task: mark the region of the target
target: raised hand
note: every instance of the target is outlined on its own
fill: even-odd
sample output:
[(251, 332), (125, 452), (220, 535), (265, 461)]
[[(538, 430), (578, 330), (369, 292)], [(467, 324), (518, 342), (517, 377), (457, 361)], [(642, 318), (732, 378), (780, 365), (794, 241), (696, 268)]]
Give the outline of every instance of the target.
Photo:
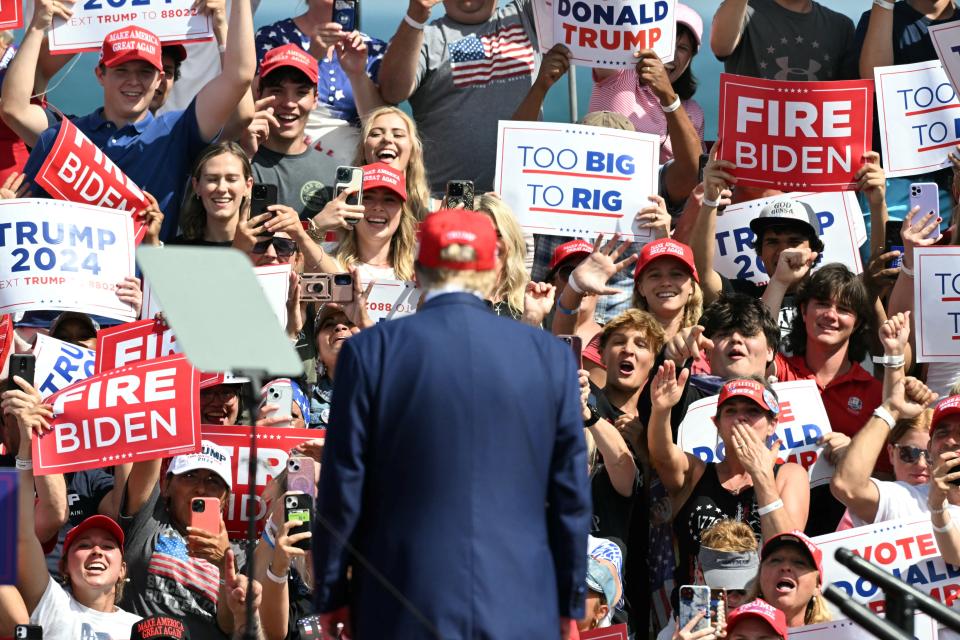
[(615, 234), (606, 244), (601, 247), (604, 234), (599, 234), (595, 242), (593, 252), (576, 267), (571, 274), (568, 281), (575, 291), (579, 290), (586, 294), (601, 295), (614, 295), (621, 292), (617, 289), (606, 286), (609, 279), (620, 270), (633, 263), (638, 259), (637, 254), (623, 260), (617, 261), (630, 245), (629, 241), (624, 241), (618, 245), (619, 234)]
[(881, 206), (885, 201), (885, 174), (880, 164), (880, 155), (874, 151), (867, 151), (863, 156), (864, 165), (855, 174), (854, 179), (857, 183), (857, 189), (865, 194), (871, 207)]
[(638, 223), (640, 228), (647, 229), (651, 229), (652, 233), (654, 239), (668, 238), (670, 234), (672, 218), (667, 210), (665, 201), (660, 195), (650, 195), (647, 199), (655, 204), (645, 207), (639, 211), (635, 218)]
[(722, 197), (728, 197), (732, 186), (736, 184), (737, 178), (730, 172), (736, 169), (736, 165), (731, 161), (717, 159), (720, 146), (720, 139), (710, 149), (708, 160), (703, 172), (704, 198), (713, 201), (720, 201)]
[(888, 355), (903, 355), (906, 347), (909, 341), (910, 331), (910, 317), (911, 311), (898, 313), (888, 318), (881, 326), (879, 332), (880, 341), (884, 349), (884, 353)]
[(896, 419), (911, 419), (916, 417), (938, 398), (938, 394), (932, 391), (921, 381), (913, 377), (907, 377), (893, 384), (888, 395), (884, 400), (883, 405)]
[(570, 66), (570, 62), (572, 55), (568, 48), (562, 44), (557, 43), (543, 56), (535, 85), (545, 92), (549, 90), (558, 80), (566, 74)]
[(549, 314), (553, 307), (556, 294), (556, 289), (554, 285), (548, 283), (536, 282), (527, 282), (524, 293), (524, 303), (523, 318), (524, 322), (533, 326), (540, 326), (544, 318)]
[(779, 256), (773, 279), (787, 286), (800, 281), (806, 276), (819, 254), (806, 247), (796, 247), (783, 250)]
[(634, 55), (637, 59), (636, 70), (639, 84), (648, 86), (658, 98), (662, 106), (668, 106), (673, 103), (677, 96), (673, 89), (668, 73), (658, 55), (651, 49), (635, 51)]
[(713, 349), (713, 341), (703, 335), (704, 327), (696, 325), (681, 330), (670, 340), (665, 344), (665, 358), (681, 367), (689, 359), (698, 360), (702, 351)]
[(774, 466), (778, 458), (781, 440), (775, 439), (769, 447), (753, 433), (752, 429), (742, 424), (738, 423), (733, 426), (733, 452), (739, 459), (746, 471), (753, 477), (763, 473), (772, 474)]
[(247, 156), (252, 159), (258, 151), (259, 147), (269, 136), (271, 127), (279, 128), (279, 122), (274, 114), (274, 106), (276, 102), (276, 96), (268, 96), (255, 101), (255, 113), (250, 123), (241, 135), (239, 142)]
[(665, 412), (670, 411), (681, 399), (685, 385), (690, 373), (689, 369), (683, 369), (678, 377), (676, 373), (676, 366), (672, 360), (666, 360), (659, 368), (651, 384), (651, 404), (653, 408)]

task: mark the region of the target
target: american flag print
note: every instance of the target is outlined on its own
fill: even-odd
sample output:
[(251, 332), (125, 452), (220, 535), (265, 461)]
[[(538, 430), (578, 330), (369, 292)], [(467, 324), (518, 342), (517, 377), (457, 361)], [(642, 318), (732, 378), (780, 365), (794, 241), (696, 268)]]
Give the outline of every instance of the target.
[(452, 72), (454, 85), (459, 88), (468, 87), (482, 87), (494, 81), (532, 75), (535, 67), (535, 51), (522, 25), (516, 24), (498, 30), (494, 33), (482, 36), (471, 35), (449, 45)]
[(185, 542), (180, 536), (160, 535), (148, 566), (148, 573), (163, 576), (171, 579), (183, 586), (194, 591), (216, 604), (218, 599), (219, 585), (219, 569), (207, 560), (189, 557)]

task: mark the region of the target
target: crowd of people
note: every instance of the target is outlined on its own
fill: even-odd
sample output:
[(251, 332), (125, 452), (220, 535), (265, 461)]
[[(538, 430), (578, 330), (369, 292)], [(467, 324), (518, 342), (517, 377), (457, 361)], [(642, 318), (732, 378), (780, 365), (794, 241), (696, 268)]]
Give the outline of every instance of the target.
[[(248, 256), (253, 267), (291, 264), (284, 330), (304, 363), (304, 376), (272, 382), (292, 389), (289, 416), (274, 405), (244, 406), (241, 379), (221, 378), (198, 392), (202, 424), (327, 429), (290, 452), (312, 469), (317, 526), (311, 533), (285, 517), (284, 501), (303, 489), (284, 471), (269, 481), (263, 535), (255, 541), (230, 540), (221, 512), (219, 530), (193, 526), (197, 498), (226, 507), (234, 490), (231, 453), (207, 439), (198, 452), (58, 475), (33, 475), (32, 440), (52, 428), (54, 410), (34, 384), (3, 369), (3, 466), (18, 468), (17, 585), (0, 587), (0, 637), (12, 637), (16, 625), (40, 625), (46, 639), (392, 637), (567, 637), (623, 622), (632, 638), (786, 640), (791, 629), (832, 619), (821, 591), (829, 581), (816, 535), (913, 516), (928, 517), (944, 561), (960, 562), (960, 362), (916, 363), (914, 275), (916, 248), (960, 244), (960, 145), (949, 168), (906, 178), (885, 177), (877, 130), (853, 180), (869, 235), (861, 250), (865, 269), (825, 261), (822, 221), (808, 204), (776, 190), (738, 186), (737, 167), (704, 138), (705, 117), (691, 63), (698, 54), (717, 56), (728, 73), (796, 82), (872, 78), (874, 68), (937, 59), (928, 28), (960, 19), (954, 0), (866, 0), (858, 23), (814, 0), (721, 0), (709, 24), (691, 7), (677, 2), (675, 55), (668, 64), (645, 48), (625, 70), (594, 69), (590, 110), (581, 124), (658, 135), (657, 188), (634, 219), (653, 239), (532, 235), (494, 189), (498, 121), (540, 119), (547, 94), (572, 66), (564, 44), (540, 54), (533, 0), (411, 0), (394, 34), (367, 34), (333, 21), (335, 0), (306, 0), (305, 12), (254, 30), (252, 0), (196, 0), (195, 9), (212, 17), (214, 41), (165, 45), (143, 25), (123, 25), (104, 38), (95, 74), (104, 103), (89, 115), (64, 115), (43, 93), (71, 56), (50, 54), (47, 38), (54, 20), (73, 16), (74, 0), (37, 0), (22, 39), (2, 56), (0, 199), (51, 197), (36, 180), (66, 118), (143, 190), (150, 204), (135, 214), (145, 244), (232, 247)], [(808, 469), (786, 460), (775, 433), (783, 412), (776, 382), (814, 381), (832, 428), (818, 443), (835, 470), (829, 484), (811, 488)], [(728, 205), (769, 198), (749, 223), (754, 251), (770, 281), (761, 285), (717, 272), (716, 222)], [(111, 317), (41, 308), (14, 315), (11, 354), (31, 354), (39, 333), (95, 350), (98, 330), (120, 323)], [(722, 459), (706, 461), (679, 446), (679, 429), (693, 403), (712, 396)], [(422, 310), (407, 319), (373, 321), (367, 303), (373, 282), (416, 281), (423, 292)], [(326, 304), (302, 301), (302, 273), (351, 274), (352, 300)], [(724, 589), (727, 615), (678, 619), (687, 585)], [(915, 215), (907, 196), (913, 182), (937, 182), (941, 214)], [(143, 298), (139, 279), (116, 283), (117, 298), (140, 315)], [(477, 197), (454, 208), (445, 198), (448, 181), (471, 180)], [(333, 189), (338, 166), (360, 167), (363, 191)], [(903, 220), (895, 251), (884, 234), (889, 220)], [(187, 62), (205, 56), (220, 62), (191, 76)], [(276, 199), (255, 210), (255, 188), (266, 185)], [(165, 104), (177, 94), (186, 108)]]

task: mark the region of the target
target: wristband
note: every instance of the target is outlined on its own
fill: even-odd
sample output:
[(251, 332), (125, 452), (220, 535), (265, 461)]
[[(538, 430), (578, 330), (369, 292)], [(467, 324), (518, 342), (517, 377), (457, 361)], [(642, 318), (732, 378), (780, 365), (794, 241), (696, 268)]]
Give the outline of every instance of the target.
[(896, 421), (890, 412), (882, 406), (878, 406), (873, 411), (872, 415), (886, 423), (891, 430), (895, 427)]
[(934, 532), (941, 533), (945, 533), (951, 529), (955, 526), (953, 519), (947, 521), (943, 527), (939, 527), (931, 523), (931, 526)]
[(581, 296), (585, 295), (583, 290), (578, 287), (572, 277), (568, 278), (567, 286), (575, 293)]
[(705, 197), (702, 200), (702, 206), (706, 206), (712, 208), (718, 208), (720, 204), (719, 198), (716, 200), (711, 200)]
[(33, 470), (33, 465), (32, 460), (26, 460), (16, 457), (15, 462), (16, 469), (23, 471)]
[(769, 504), (762, 507), (758, 508), (757, 512), (760, 517), (764, 516), (777, 510), (784, 507), (783, 499), (778, 499), (773, 502)]
[(893, 355), (875, 356), (871, 359), (875, 364), (880, 364), (887, 368), (895, 369), (903, 367), (905, 364), (905, 356), (901, 354), (902, 355)]
[(914, 271), (902, 264), (899, 268), (900, 268), (900, 272), (904, 275), (911, 278), (914, 276)]
[(886, 10), (894, 10), (894, 3), (887, 0), (874, 0), (874, 4), (879, 7)]
[(273, 582), (279, 584), (284, 584), (287, 582), (287, 578), (288, 572), (282, 576), (273, 573), (272, 568), (272, 563), (269, 563), (266, 572), (267, 577)]
[(579, 310), (578, 308), (570, 309), (564, 308), (558, 299), (556, 306), (557, 311), (563, 315), (572, 316), (577, 314)]
[(939, 509), (934, 509), (928, 505), (928, 508), (931, 514), (942, 514), (947, 510), (948, 506), (948, 502), (945, 498), (943, 502)]
[(226, 44), (218, 44), (218, 50), (221, 54), (225, 53), (226, 49)]
[(416, 30), (422, 31), (425, 29), (426, 23), (424, 22), (419, 22), (413, 19), (409, 14), (404, 14), (404, 21), (407, 25)]
[(662, 110), (666, 113), (671, 113), (677, 111), (681, 106), (681, 100), (678, 95), (673, 102), (666, 106), (662, 106)]

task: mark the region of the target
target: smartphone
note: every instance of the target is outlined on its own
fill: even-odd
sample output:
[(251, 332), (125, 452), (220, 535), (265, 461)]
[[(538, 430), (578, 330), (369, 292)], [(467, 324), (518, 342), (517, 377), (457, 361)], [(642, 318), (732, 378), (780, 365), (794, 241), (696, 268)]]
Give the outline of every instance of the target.
[(902, 221), (888, 220), (885, 226), (885, 244), (884, 253), (896, 250), (901, 252), (900, 256), (889, 261), (886, 265), (887, 268), (899, 268), (902, 264), (902, 256), (904, 251), (904, 247), (902, 243), (901, 231), (903, 223)]
[(344, 32), (351, 32), (357, 29), (357, 0), (335, 0), (333, 8), (332, 21), (341, 25)]
[(702, 183), (703, 181), (704, 170), (709, 160), (709, 154), (703, 154), (699, 155), (698, 176), (698, 182)]
[[(909, 204), (911, 210), (915, 207), (919, 207), (919, 211), (912, 217), (908, 220), (908, 224), (913, 224), (918, 220), (927, 214), (932, 213), (935, 220), (939, 215), (939, 186), (935, 183), (913, 183), (910, 185)], [(939, 226), (935, 226), (928, 238), (938, 238), (940, 234)]]
[(15, 625), (15, 632), (14, 637), (19, 640), (21, 639), (30, 640), (43, 640), (43, 630), (41, 625)]
[(220, 530), (221, 515), (220, 502), (219, 498), (193, 498), (191, 502), (191, 517), (190, 526), (214, 534), (219, 534)]
[(285, 382), (275, 381), (267, 386), (265, 393), (261, 402), (261, 407), (265, 404), (270, 404), (276, 406), (277, 410), (272, 413), (271, 416), (281, 416), (289, 419), (292, 418), (293, 390), (290, 382)]
[(463, 204), (465, 209), (472, 210), (474, 206), (475, 191), (473, 182), (468, 180), (452, 180), (447, 182), (445, 198), (447, 208), (453, 209)]
[(35, 355), (31, 354), (14, 354), (10, 356), (9, 375), (7, 382), (7, 390), (19, 390), (20, 388), (13, 379), (14, 376), (19, 376), (31, 385), (34, 385), (35, 371)]
[(685, 585), (680, 587), (679, 598), (679, 613), (678, 628), (682, 629), (699, 613), (704, 612), (704, 617), (692, 628), (693, 633), (707, 628), (711, 625), (710, 610), (711, 589), (705, 585)]
[(287, 461), (287, 489), (290, 491), (296, 491), (301, 492), (315, 498), (317, 490), (315, 467), (315, 460), (307, 456), (290, 456)]
[[(279, 195), (277, 185), (265, 183), (255, 183), (252, 188), (251, 193), (250, 218), (266, 213), (269, 206), (278, 204)], [(274, 234), (261, 228), (261, 230), (256, 236), (261, 239), (256, 244), (253, 250), (256, 253), (261, 253), (266, 250), (267, 243), (272, 239)]]
[(330, 274), (316, 273), (304, 273), (301, 277), (301, 302), (325, 302), (348, 303), (354, 301), (354, 289), (353, 276), (349, 273)]
[[(301, 524), (290, 528), (290, 535), (294, 535), (300, 533), (311, 530), (311, 520), (313, 505), (313, 499), (310, 495), (304, 494), (284, 495), (284, 503), (285, 521), (295, 521)], [(311, 541), (308, 537), (308, 539), (298, 541), (294, 546), (306, 550), (311, 550)]]
[[(348, 196), (345, 204), (354, 205), (362, 204), (363, 169), (358, 167), (346, 166), (339, 166), (336, 171), (336, 176), (334, 194), (335, 199), (345, 191), (357, 191), (352, 195)], [(352, 224), (356, 224), (360, 221), (351, 219), (347, 220)]]
[(574, 355), (576, 363), (580, 368), (582, 361), (582, 338), (576, 335), (558, 335), (559, 339), (567, 344), (571, 349)]

